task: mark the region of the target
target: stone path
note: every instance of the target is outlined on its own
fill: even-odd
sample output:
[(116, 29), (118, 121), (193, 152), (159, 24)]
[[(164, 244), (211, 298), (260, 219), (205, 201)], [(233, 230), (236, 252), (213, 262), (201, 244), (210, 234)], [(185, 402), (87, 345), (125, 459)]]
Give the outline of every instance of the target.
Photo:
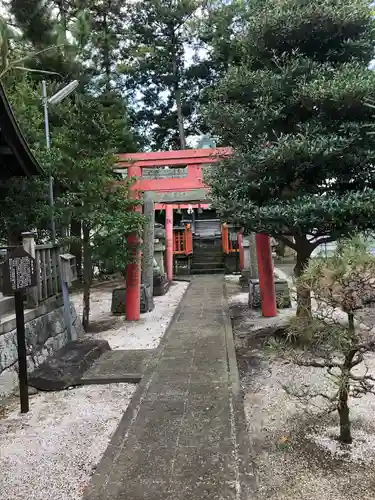
[(223, 276), (201, 276), (193, 279), (166, 334), (146, 370), (145, 374), (84, 495), (84, 500), (194, 500), (198, 499), (227, 500), (248, 500), (248, 485), (245, 479), (251, 476), (247, 468), (249, 461), (242, 400), (239, 388), (238, 374)]

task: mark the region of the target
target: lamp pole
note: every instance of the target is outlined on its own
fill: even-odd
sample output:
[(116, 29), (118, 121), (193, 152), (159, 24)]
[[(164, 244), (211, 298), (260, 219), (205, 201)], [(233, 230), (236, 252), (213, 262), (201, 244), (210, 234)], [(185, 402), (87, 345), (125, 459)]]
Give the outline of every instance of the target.
[[(49, 126), (48, 103), (46, 84), (46, 81), (42, 80), (43, 109), (44, 107), (44, 125), (45, 131), (46, 147), (48, 151), (50, 148), (50, 137)], [(49, 201), (51, 212), (51, 221), (52, 243), (55, 244), (56, 242), (56, 230), (54, 212), (54, 180), (52, 174), (49, 177)]]
[[(76, 79), (64, 87), (50, 98), (47, 97), (47, 92), (46, 81), (42, 80), (42, 92), (44, 115), (44, 123), (45, 133), (46, 147), (48, 151), (50, 148), (50, 138), (49, 123), (48, 104), (57, 104), (73, 92), (79, 83)], [(52, 243), (55, 244), (56, 242), (56, 229), (54, 213), (54, 180), (52, 174), (49, 177), (49, 201), (51, 212), (51, 221)]]

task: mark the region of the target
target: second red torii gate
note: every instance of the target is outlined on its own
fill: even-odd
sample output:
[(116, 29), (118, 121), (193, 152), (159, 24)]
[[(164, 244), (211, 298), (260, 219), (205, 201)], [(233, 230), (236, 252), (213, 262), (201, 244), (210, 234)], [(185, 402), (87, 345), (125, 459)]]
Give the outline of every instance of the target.
[[(203, 149), (175, 150), (171, 151), (127, 154), (119, 154), (116, 170), (126, 169), (128, 177), (137, 179), (131, 187), (136, 196), (140, 196), (143, 191), (151, 191), (166, 195), (173, 193), (184, 193), (184, 202), (177, 205), (184, 205), (191, 200), (194, 192), (201, 191), (204, 198), (209, 195), (208, 186), (203, 183), (203, 168), (219, 161), (232, 154), (231, 148), (208, 148)], [(274, 284), (273, 265), (269, 237), (265, 235), (257, 235), (257, 257), (258, 263), (262, 310), (264, 316), (276, 316), (276, 300)], [(140, 320), (140, 255), (138, 255), (135, 262), (127, 266), (126, 279), (127, 283), (126, 320)], [(161, 202), (154, 205), (156, 209), (166, 208), (166, 268), (168, 280), (172, 280), (173, 268), (173, 202)], [(144, 168), (169, 167), (187, 167), (187, 176), (176, 178), (148, 179), (141, 176)], [(207, 199), (195, 200), (191, 205), (197, 204), (202, 206)], [(130, 235), (128, 239), (129, 243), (134, 243), (136, 239), (135, 235)]]

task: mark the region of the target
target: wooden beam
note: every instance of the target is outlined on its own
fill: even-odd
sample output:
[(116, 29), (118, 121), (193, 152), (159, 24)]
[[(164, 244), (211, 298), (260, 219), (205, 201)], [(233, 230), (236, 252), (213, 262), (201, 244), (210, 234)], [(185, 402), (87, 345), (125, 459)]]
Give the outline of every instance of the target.
[(173, 204), (167, 203), (155, 203), (155, 210), (165, 210), (168, 205), (172, 205), (173, 209), (181, 209), (196, 208), (209, 209), (210, 205), (206, 203), (195, 203), (197, 202), (189, 204), (185, 203), (171, 203)]
[[(200, 178), (171, 178), (167, 179), (140, 179), (136, 181), (134, 185), (134, 189), (141, 191), (149, 191), (168, 192), (172, 191), (181, 192), (198, 189), (207, 188), (207, 187)], [(127, 181), (118, 181), (121, 183), (127, 183)]]
[(207, 165), (215, 163), (223, 159), (223, 157), (214, 156), (208, 157), (182, 158), (174, 158), (156, 159), (151, 161), (147, 160), (138, 160), (134, 162), (126, 161), (122, 160), (116, 164), (116, 170), (125, 169), (134, 166), (144, 168), (151, 168), (167, 166), (172, 167), (174, 166), (177, 167), (193, 165)]
[(200, 163), (197, 159), (212, 157), (216, 162), (218, 157), (230, 156), (232, 153), (232, 149), (227, 147), (222, 148), (207, 148), (199, 149), (177, 150), (158, 152), (137, 153), (123, 154), (119, 154), (117, 158), (121, 161), (132, 162), (137, 162), (144, 161), (150, 163), (162, 160), (192, 160), (188, 163)]

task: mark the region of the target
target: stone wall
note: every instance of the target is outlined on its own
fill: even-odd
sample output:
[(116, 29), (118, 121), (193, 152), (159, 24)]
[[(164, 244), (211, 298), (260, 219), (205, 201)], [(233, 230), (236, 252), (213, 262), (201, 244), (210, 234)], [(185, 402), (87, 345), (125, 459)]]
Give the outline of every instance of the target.
[[(67, 331), (64, 319), (64, 310), (59, 299), (55, 300), (29, 311), (25, 311), (25, 327), (28, 368), (29, 374), (37, 366), (44, 361), (48, 355), (55, 352), (68, 342), (68, 338)], [(0, 331), (0, 398), (12, 393), (18, 382), (17, 367), (18, 369), (17, 356), (17, 344), (15, 324), (15, 316), (2, 320)], [(73, 304), (71, 304), (72, 322), (72, 339), (76, 339), (84, 334), (81, 322), (77, 315)]]

